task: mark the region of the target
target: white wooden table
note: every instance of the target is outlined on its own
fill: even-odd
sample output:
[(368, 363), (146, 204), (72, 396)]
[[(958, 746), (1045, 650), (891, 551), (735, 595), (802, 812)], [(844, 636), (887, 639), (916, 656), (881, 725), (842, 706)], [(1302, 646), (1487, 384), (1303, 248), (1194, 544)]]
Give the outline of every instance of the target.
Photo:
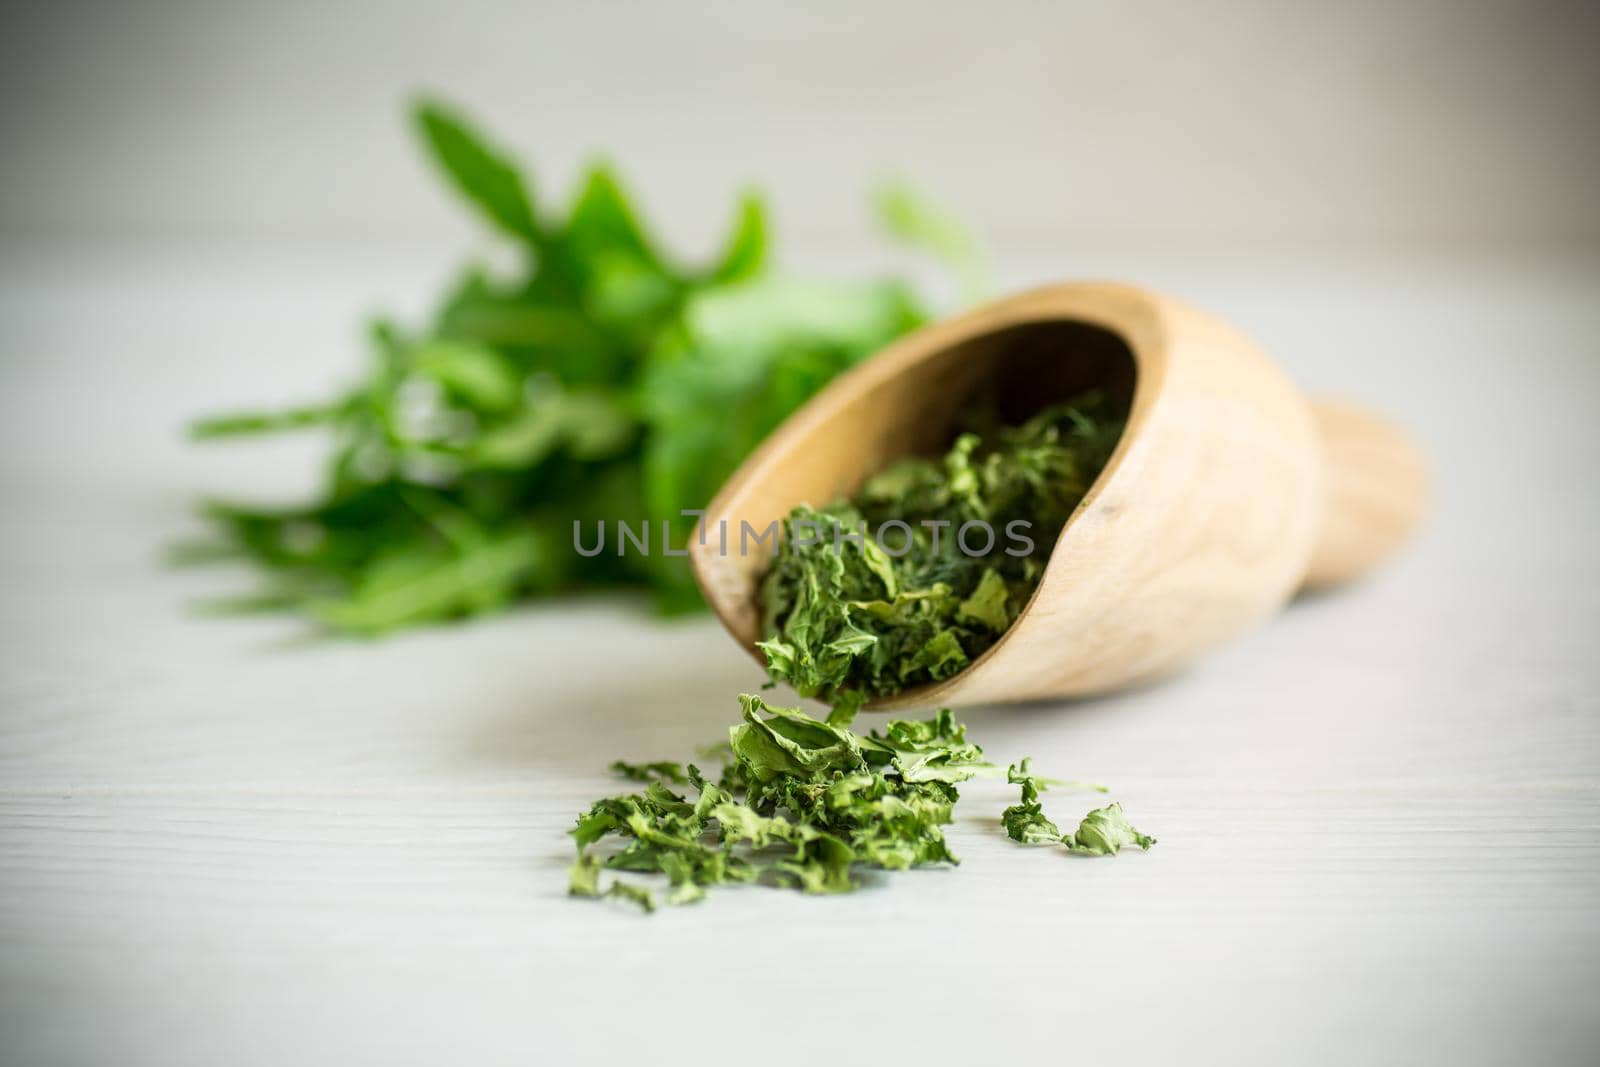
[(185, 611), (199, 595), (241, 588), (242, 574), (164, 570), (161, 546), (190, 528), (186, 507), (194, 489), (284, 492), (304, 482), (312, 446), (197, 450), (177, 436), (183, 416), (240, 402), (308, 397), (358, 361), (357, 309), (419, 303), (441, 273), (424, 250), (8, 249), (0, 276), (0, 986), (0, 1060), (20, 1064), (782, 1063), (931, 1062), (1581, 1063), (1600, 1057), (1600, 563), (1600, 262), (1570, 258), (1352, 260), (1012, 255), (1012, 283), (1091, 273), (1140, 278), (1200, 300), (1261, 338), (1305, 385), (1366, 400), (1413, 425), (1435, 458), (1438, 494), (1434, 523), (1400, 564), (1359, 589), (1312, 601), (1170, 684), (1101, 701), (967, 716), (990, 755), (1106, 782), (1159, 844), (1152, 852), (1093, 862), (1012, 846), (996, 826), (1010, 787), (974, 784), (951, 834), (962, 867), (895, 876), (845, 899), (741, 889), (650, 917), (565, 897), (566, 829), (587, 801), (617, 787), (603, 769), (612, 757), (672, 758), (721, 733), (759, 674), (709, 620), (662, 625), (621, 601), (555, 605), (373, 644), (305, 642), (293, 620), (207, 621)]

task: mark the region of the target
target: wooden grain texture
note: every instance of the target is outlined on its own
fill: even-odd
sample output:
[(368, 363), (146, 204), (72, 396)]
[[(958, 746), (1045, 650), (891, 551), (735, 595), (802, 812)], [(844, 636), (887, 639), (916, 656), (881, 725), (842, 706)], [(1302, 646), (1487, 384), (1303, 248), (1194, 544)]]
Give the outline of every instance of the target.
[(737, 470), (706, 511), (706, 535), (689, 546), (701, 588), (734, 637), (760, 660), (758, 585), (775, 541), (745, 542), (743, 532), (766, 529), (800, 503), (822, 504), (849, 493), (895, 458), (946, 448), (952, 422), (977, 399), (1021, 393), (1020, 418), (1088, 386), (1131, 392), (1126, 428), (1107, 464), (1056, 539), (1039, 585), (1008, 631), (959, 675), (870, 703), (877, 710), (1085, 696), (1167, 675), (1275, 613), (1310, 575), (1319, 588), (1355, 579), (1393, 555), (1419, 521), (1426, 485), (1414, 447), (1402, 432), (1346, 407), (1314, 413), (1277, 366), (1239, 330), (1186, 302), (1143, 286), (1080, 281), (1051, 285), (999, 299), (907, 336), (835, 382), (789, 419)]
[[(168, 572), (158, 563), (193, 487), (290, 493), (318, 459), (309, 443), (197, 451), (174, 432), (183, 414), (260, 398), (304, 399), (359, 364), (349, 312), (378, 293), (426, 292), (434, 262), (307, 251), (259, 261), (99, 250), (82, 259), (29, 256), (24, 270), (0, 273), (0, 591), (0, 1062), (38, 1065), (702, 1064), (732, 1048), (757, 1048), (763, 1065), (856, 1061), (1294, 1064), (1589, 1064), (1600, 1037), (1600, 695), (1595, 396), (1600, 396), (1600, 263), (1298, 264), (1102, 258), (1043, 262), (1010, 282), (1096, 270), (1149, 278), (1247, 327), (1311, 393), (1360, 395), (1381, 378), (1388, 410), (1407, 411), (1436, 466), (1435, 518), (1395, 564), (1349, 590), (1310, 597), (1168, 682), (1095, 700), (977, 709), (964, 716), (992, 758), (1105, 781), (1158, 846), (1101, 862), (1014, 847), (996, 823), (1014, 791), (992, 781), (971, 786), (951, 832), (962, 866), (882, 877), (872, 890), (835, 900), (743, 889), (651, 917), (564, 897), (565, 833), (578, 809), (617, 784), (603, 770), (610, 759), (680, 757), (725, 730), (760, 673), (710, 618), (665, 624), (626, 602), (584, 602), (375, 642), (306, 642), (292, 621), (198, 619), (185, 610), (194, 596), (239, 589), (242, 572)], [(1095, 800), (1050, 792), (1050, 814), (1070, 819)], [(1512, 443), (1485, 429), (1535, 427)]]

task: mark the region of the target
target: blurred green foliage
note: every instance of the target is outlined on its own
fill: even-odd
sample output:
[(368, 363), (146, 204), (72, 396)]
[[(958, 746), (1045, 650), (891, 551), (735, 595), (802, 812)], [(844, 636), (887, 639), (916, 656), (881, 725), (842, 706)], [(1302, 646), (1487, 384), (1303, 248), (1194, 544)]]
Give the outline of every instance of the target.
[[(444, 295), (430, 325), (415, 331), (381, 320), (371, 328), (373, 356), (366, 378), (328, 402), (291, 410), (208, 417), (191, 428), (199, 440), (320, 427), (334, 443), (326, 477), (311, 503), (284, 508), (214, 500), (201, 505), (212, 536), (179, 549), (180, 560), (247, 559), (260, 566), (265, 580), (258, 592), (216, 605), (225, 610), (297, 610), (332, 630), (366, 634), (500, 609), (518, 599), (607, 587), (648, 589), (663, 612), (693, 610), (702, 603), (682, 558), (653, 553), (578, 555), (572, 544), (573, 522), (672, 523), (680, 545), (691, 523), (680, 511), (704, 506), (725, 477), (780, 421), (837, 374), (929, 317), (924, 304), (903, 279), (838, 282), (790, 279), (770, 272), (768, 212), (762, 198), (749, 193), (738, 201), (722, 250), (710, 264), (692, 267), (673, 262), (650, 237), (610, 165), (592, 165), (562, 219), (542, 202), (527, 174), (448, 108), (424, 101), (413, 112), (420, 139), (448, 182), (520, 256), (521, 268), (509, 278), (472, 265)], [(889, 236), (922, 248), (950, 269), (968, 295), (982, 282), (970, 237), (904, 189), (892, 188), (878, 198)]]

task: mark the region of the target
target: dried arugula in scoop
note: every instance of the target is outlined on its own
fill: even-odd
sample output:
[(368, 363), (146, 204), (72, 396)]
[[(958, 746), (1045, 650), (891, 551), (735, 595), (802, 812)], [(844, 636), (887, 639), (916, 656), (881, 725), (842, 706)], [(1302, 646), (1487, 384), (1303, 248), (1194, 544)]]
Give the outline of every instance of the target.
[[(958, 863), (943, 835), (960, 797), (957, 785), (979, 774), (999, 774), (946, 708), (928, 720), (892, 720), (863, 736), (850, 728), (862, 700), (956, 672), (1005, 632), (1036, 585), (1055, 537), (1104, 464), (1121, 431), (1121, 408), (1095, 392), (987, 436), (963, 434), (942, 460), (909, 459), (872, 478), (851, 502), (793, 512), (763, 590), (771, 639), (763, 643), (771, 676), (834, 705), (826, 721), (742, 695), (743, 722), (731, 729), (718, 780), (675, 763), (612, 764), (619, 775), (648, 784), (642, 792), (600, 800), (578, 819), (570, 893), (582, 896), (616, 896), (653, 911), (656, 897), (645, 887), (604, 871), (666, 875), (670, 904), (698, 901), (712, 885), (747, 883), (796, 888), (810, 893), (845, 893), (861, 886), (861, 871)], [(1025, 844), (1058, 844), (1083, 855), (1113, 855), (1130, 844), (1147, 849), (1155, 840), (1132, 829), (1117, 803), (1091, 812), (1065, 835), (1043, 813), (1038, 794), (1052, 785), (1081, 785), (1034, 776), (1026, 759), (1006, 774), (1023, 797), (1001, 817), (1008, 836)], [(997, 531), (992, 552), (968, 554), (959, 531), (974, 521)], [(1017, 522), (1034, 549), (1005, 555), (998, 538), (1018, 535)], [(875, 535), (898, 520), (908, 536), (885, 549)], [(602, 851), (613, 837), (622, 847)]]
[(762, 590), (767, 640), (760, 643), (773, 678), (790, 684), (801, 694), (854, 708), (867, 699), (953, 676), (994, 643), (1021, 611), (1039, 580), (1059, 532), (1104, 465), (1121, 434), (1125, 407), (1097, 390), (1049, 408), (1019, 426), (959, 436), (942, 459), (908, 458), (869, 479), (853, 499), (818, 509), (803, 505), (791, 511)]

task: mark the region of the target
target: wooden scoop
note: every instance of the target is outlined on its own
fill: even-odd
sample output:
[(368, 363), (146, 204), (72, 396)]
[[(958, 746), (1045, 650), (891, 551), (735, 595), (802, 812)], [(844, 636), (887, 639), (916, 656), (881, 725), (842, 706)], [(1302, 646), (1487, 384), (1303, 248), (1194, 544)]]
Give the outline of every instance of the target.
[[(799, 503), (822, 505), (854, 492), (867, 477), (907, 454), (936, 454), (948, 445), (957, 416), (975, 397), (993, 396), (1010, 422), (1092, 385), (1131, 396), (1126, 428), (1111, 458), (1063, 529), (1034, 595), (1006, 633), (961, 673), (869, 704), (878, 709), (1018, 701), (1096, 693), (1168, 673), (1277, 611), (1297, 589), (1327, 587), (1355, 579), (1393, 553), (1414, 529), (1424, 509), (1427, 479), (1419, 453), (1401, 430), (1345, 406), (1309, 404), (1265, 354), (1236, 330), (1182, 301), (1131, 285), (1076, 283), (1051, 286), (999, 300), (907, 336), (831, 384), (787, 420), (734, 474), (707, 509), (705, 536), (691, 545), (692, 564), (705, 596), (731, 634), (759, 658), (759, 584), (775, 541), (754, 538)], [(751, 527), (741, 554), (741, 522)]]

